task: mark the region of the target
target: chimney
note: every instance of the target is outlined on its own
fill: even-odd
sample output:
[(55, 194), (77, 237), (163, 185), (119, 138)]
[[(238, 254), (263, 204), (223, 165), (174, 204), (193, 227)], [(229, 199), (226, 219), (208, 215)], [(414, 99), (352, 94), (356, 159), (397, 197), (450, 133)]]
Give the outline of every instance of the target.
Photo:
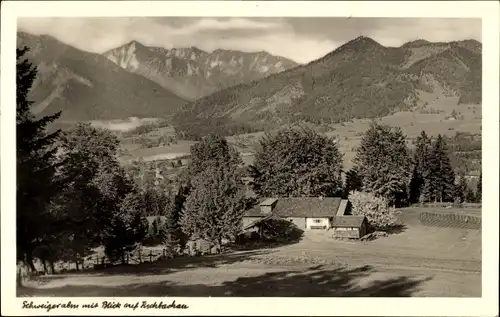
[(266, 215), (272, 212), (277, 202), (277, 199), (273, 198), (268, 198), (260, 203), (260, 207), (261, 211), (262, 214)]

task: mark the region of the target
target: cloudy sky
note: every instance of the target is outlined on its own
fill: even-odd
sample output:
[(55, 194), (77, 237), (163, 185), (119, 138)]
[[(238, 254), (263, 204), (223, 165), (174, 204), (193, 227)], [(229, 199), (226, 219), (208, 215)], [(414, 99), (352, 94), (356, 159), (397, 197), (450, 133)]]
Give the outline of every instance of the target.
[(149, 46), (159, 46), (167, 48), (195, 46), (209, 52), (217, 48), (247, 51), (267, 51), (273, 54), (286, 57), (301, 63), (305, 63), (321, 57), (348, 41), (361, 35), (370, 37), (386, 46), (398, 46), (408, 41), (423, 39), (430, 41), (447, 41), (467, 39), (475, 39), (481, 41), (481, 23), (480, 19), (394, 18), (341, 18), (337, 17), (319, 18), (196, 18), (163, 17), (159, 18), (28, 18), (18, 20), (18, 29), (35, 34), (48, 34), (66, 43), (83, 50), (100, 53), (134, 40)]

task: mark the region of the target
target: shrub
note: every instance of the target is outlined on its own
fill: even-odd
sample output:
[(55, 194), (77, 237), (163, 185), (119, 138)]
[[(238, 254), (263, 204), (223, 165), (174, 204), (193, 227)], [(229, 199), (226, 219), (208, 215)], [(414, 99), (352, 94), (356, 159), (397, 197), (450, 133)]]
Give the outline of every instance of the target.
[(349, 200), (352, 206), (352, 210), (351, 211), (353, 215), (362, 215), (366, 217), (370, 227), (376, 230), (386, 230), (396, 225), (397, 218), (393, 208), (390, 208), (387, 199), (380, 197), (378, 197), (371, 193), (355, 191), (349, 193)]

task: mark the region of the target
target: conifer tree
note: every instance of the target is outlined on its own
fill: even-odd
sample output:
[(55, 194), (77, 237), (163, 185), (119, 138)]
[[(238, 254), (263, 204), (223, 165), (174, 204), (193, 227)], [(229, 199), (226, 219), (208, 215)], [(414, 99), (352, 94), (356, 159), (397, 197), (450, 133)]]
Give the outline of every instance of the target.
[(476, 192), (475, 196), (476, 196), (475, 202), (477, 203), (481, 203), (482, 201), (482, 172), (481, 170), (480, 175), (477, 185)]
[(357, 150), (354, 162), (358, 168), (362, 178), (363, 190), (385, 198), (393, 205), (399, 205), (406, 202), (411, 173), (410, 171), (411, 159), (406, 143), (405, 136), (400, 128), (395, 128), (385, 125), (381, 125), (377, 123), (372, 123), (370, 127), (363, 136), (360, 146)]
[(476, 202), (477, 197), (472, 188), (468, 187), (467, 186), (465, 198), (465, 202), (473, 203)]
[(40, 118), (35, 118), (31, 111), (32, 102), (28, 95), (37, 74), (37, 69), (24, 56), (29, 51), (27, 47), (16, 50), (17, 59), (16, 64), (16, 137), (17, 147), (16, 151), (17, 159), (16, 228), (17, 258), (27, 263), (31, 270), (35, 270), (33, 262), (33, 252), (36, 247), (43, 243), (44, 238), (51, 235), (49, 224), (53, 221), (48, 209), (50, 204), (61, 188), (63, 184), (55, 179), (56, 169), (57, 169), (56, 156), (57, 149), (54, 145), (59, 134), (59, 130), (52, 133), (46, 133), (47, 126), (60, 117), (60, 112)]
[(425, 169), (428, 163), (426, 162), (431, 145), (431, 140), (423, 130), (420, 135), (416, 140), (416, 146), (413, 159), (414, 164), (410, 186), (410, 203), (417, 203), (419, 200), (422, 188), (424, 186), (425, 178), (424, 180)]
[(359, 174), (359, 170), (357, 166), (353, 166), (350, 170), (346, 172), (346, 176), (345, 185), (344, 195), (347, 197), (351, 191), (360, 191), (362, 188), (362, 179), (360, 175)]
[(466, 178), (464, 173), (460, 173), (462, 174), (459, 177), (458, 182), (456, 185), (455, 195), (455, 200), (459, 202), (460, 203), (462, 203), (466, 201), (466, 199), (470, 199), (469, 189)]
[(427, 202), (431, 201), (438, 202), (451, 202), (454, 200), (455, 188), (455, 174), (451, 166), (448, 150), (444, 138), (439, 134), (437, 138), (433, 143), (431, 151), (429, 153), (427, 160), (427, 167), (424, 173), (425, 182), (422, 190), (421, 201)]

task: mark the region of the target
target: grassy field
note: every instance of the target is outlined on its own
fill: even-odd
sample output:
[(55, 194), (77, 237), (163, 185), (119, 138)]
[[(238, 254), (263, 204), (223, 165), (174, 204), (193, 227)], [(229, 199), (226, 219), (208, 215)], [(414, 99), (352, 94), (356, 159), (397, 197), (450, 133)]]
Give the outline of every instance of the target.
[[(412, 296), (481, 297), (481, 230), (433, 227), (420, 225), (419, 216), (424, 209), (414, 208), (403, 210), (401, 217), (404, 227), (400, 232), (372, 241), (340, 241), (331, 239), (331, 232), (306, 232), (301, 241), (295, 244), (251, 251), (235, 252), (214, 256), (178, 258), (161, 262), (114, 268), (103, 271), (91, 271), (84, 273), (41, 277), (37, 281), (27, 282), (25, 287), (18, 289), (18, 296), (321, 296)], [(479, 211), (468, 210), (472, 215), (481, 216)], [(445, 212), (463, 212), (463, 210), (449, 210)]]
[[(481, 133), (481, 105), (457, 105), (457, 97), (446, 97), (423, 93), (422, 98), (428, 103), (426, 107), (413, 112), (399, 112), (377, 119), (381, 123), (400, 127), (407, 136), (409, 142), (414, 139), (424, 130), (430, 135), (435, 135), (439, 134), (453, 136), (458, 131), (462, 132)], [(371, 121), (366, 119), (358, 119), (347, 122), (318, 128), (318, 131), (328, 136), (338, 138), (340, 151), (344, 154), (344, 169), (350, 169), (355, 151), (361, 140), (362, 135), (369, 126)], [(129, 154), (122, 157), (123, 160), (133, 160), (141, 157), (146, 160), (172, 159), (189, 153), (190, 146), (197, 142), (187, 141), (180, 141), (176, 144), (165, 146), (149, 148), (143, 148), (132, 142), (132, 138), (125, 138), (122, 143)], [(246, 153), (242, 157), (246, 165), (252, 164), (254, 157), (253, 157), (260, 138), (264, 135), (264, 132), (253, 133), (227, 137), (228, 141), (242, 153)], [(157, 138), (161, 135), (168, 135), (173, 136), (174, 132), (171, 127), (163, 127), (147, 133), (144, 137)], [(451, 116), (454, 110), (457, 118)], [(120, 122), (115, 130), (124, 124)], [(135, 120), (134, 124), (139, 121)]]

